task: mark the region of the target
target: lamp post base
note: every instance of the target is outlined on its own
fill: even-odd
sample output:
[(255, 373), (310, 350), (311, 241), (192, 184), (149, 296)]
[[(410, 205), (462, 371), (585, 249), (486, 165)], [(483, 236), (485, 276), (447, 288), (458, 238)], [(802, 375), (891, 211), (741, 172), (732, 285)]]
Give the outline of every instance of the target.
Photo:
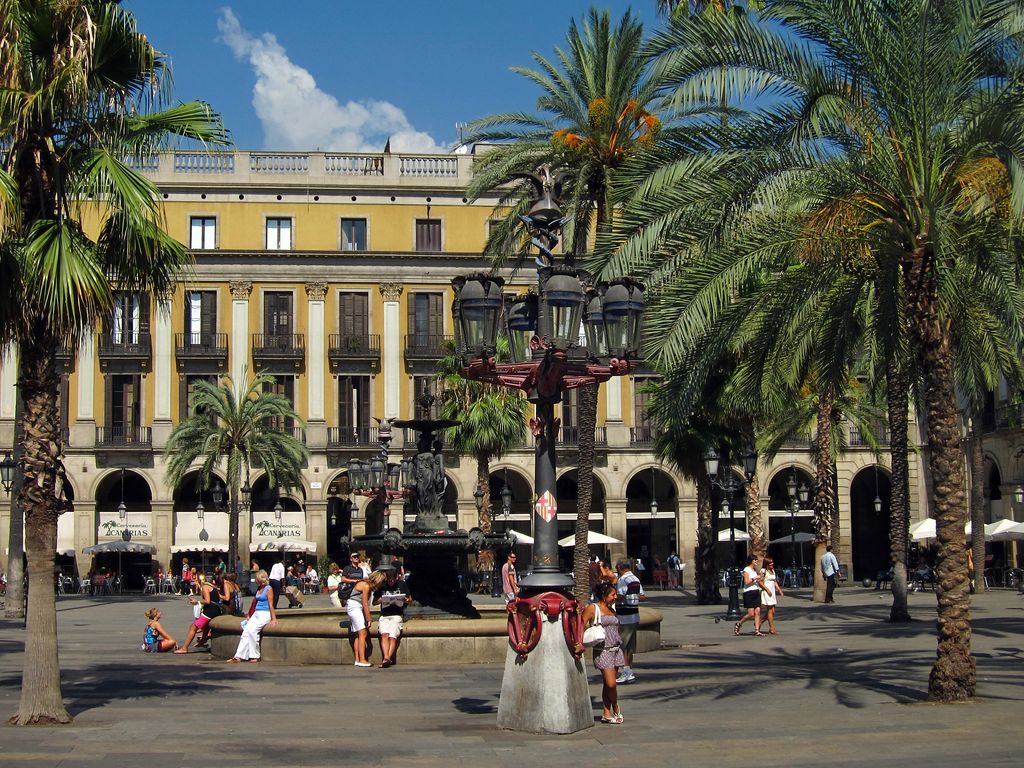
[(728, 575), (728, 588), (729, 592), (727, 612), (725, 618), (731, 621), (736, 621), (743, 617), (744, 613), (740, 608), (739, 599), (739, 582), (741, 577), (737, 569), (733, 568)]
[(523, 659), (510, 647), (507, 652), (498, 710), (497, 724), (500, 728), (531, 733), (570, 734), (594, 726), (594, 719), (584, 663), (571, 655), (565, 643), (560, 616), (550, 621), (545, 615), (540, 639), (537, 646)]

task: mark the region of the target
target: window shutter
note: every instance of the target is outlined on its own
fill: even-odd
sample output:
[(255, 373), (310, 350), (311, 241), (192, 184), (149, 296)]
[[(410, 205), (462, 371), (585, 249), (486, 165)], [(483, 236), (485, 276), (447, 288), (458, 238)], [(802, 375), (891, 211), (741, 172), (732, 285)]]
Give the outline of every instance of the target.
[(355, 389), (357, 401), (357, 417), (358, 421), (356, 426), (360, 430), (360, 434), (366, 434), (371, 422), (370, 411), (370, 398), (369, 377), (363, 376), (355, 377)]
[(431, 337), (435, 339), (443, 335), (442, 294), (433, 294), (428, 294), (428, 332)]
[[(150, 303), (148, 293), (140, 293), (137, 298), (138, 318), (137, 322), (133, 323), (134, 327), (138, 334), (148, 334), (150, 330)], [(138, 337), (133, 342), (138, 343)]]
[(352, 433), (354, 428), (353, 405), (353, 390), (351, 377), (344, 376), (338, 378), (338, 422), (340, 430), (347, 435)]
[(205, 291), (201, 293), (201, 304), (200, 308), (201, 318), (200, 331), (208, 341), (215, 334), (217, 329), (216, 314), (216, 293), (212, 291)]

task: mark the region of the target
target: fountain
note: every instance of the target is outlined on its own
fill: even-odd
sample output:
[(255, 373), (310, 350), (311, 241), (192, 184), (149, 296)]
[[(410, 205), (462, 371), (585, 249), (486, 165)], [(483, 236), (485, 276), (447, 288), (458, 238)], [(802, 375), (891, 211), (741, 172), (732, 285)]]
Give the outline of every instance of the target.
[[(503, 554), (514, 545), (511, 534), (489, 534), (476, 527), (468, 531), (451, 529), (443, 508), (447, 482), (444, 465), (443, 442), (437, 433), (459, 425), (458, 421), (419, 418), (381, 422), (382, 456), (387, 454), (391, 425), (417, 431), (416, 456), (412, 459), (407, 499), (416, 511), (415, 519), (402, 530), (392, 527), (380, 533), (354, 537), (352, 547), (380, 553), (386, 557), (401, 556), (409, 577), (407, 581), (414, 603), (406, 612), (407, 618), (479, 618), (479, 614), (459, 581), (459, 555), (489, 549), (495, 552), (495, 562), (503, 562)], [(429, 395), (419, 403), (422, 409), (428, 410), (433, 398)]]

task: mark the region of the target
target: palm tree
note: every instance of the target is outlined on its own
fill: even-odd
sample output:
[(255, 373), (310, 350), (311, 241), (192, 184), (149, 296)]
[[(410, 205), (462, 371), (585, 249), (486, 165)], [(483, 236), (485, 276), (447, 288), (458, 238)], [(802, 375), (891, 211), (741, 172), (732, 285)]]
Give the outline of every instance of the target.
[(269, 487), (282, 486), (286, 488), (301, 484), (301, 470), (309, 458), (309, 450), (292, 432), (281, 428), (281, 424), (302, 423), (287, 397), (267, 390), (275, 379), (264, 373), (258, 373), (244, 389), (227, 375), (218, 386), (206, 381), (197, 381), (190, 407), (190, 416), (176, 426), (169, 437), (165, 450), (169, 459), (166, 472), (167, 483), (172, 487), (177, 486), (198, 461), (202, 487), (210, 488), (217, 470), (223, 470), (230, 495), (229, 544), (227, 563), (233, 564), (238, 555), (239, 523), (239, 495), (243, 480), (247, 482), (251, 466), (258, 465), (266, 471)]
[[(591, 10), (581, 29), (573, 20), (567, 35), (567, 49), (556, 49), (557, 63), (534, 52), (533, 57), (540, 69), (512, 68), (542, 89), (537, 103), (539, 115), (508, 113), (485, 117), (471, 124), (467, 141), (496, 141), (502, 144), (479, 157), (467, 195), (473, 200), (495, 189), (503, 189), (499, 207), (500, 223), (491, 230), (484, 252), (499, 266), (508, 256), (508, 243), (516, 244), (521, 257), (530, 240), (521, 236), (520, 214), (524, 213), (529, 200), (521, 184), (504, 185), (546, 163), (567, 172), (566, 194), (562, 204), (567, 217), (566, 246), (569, 261), (587, 251), (590, 231), (604, 231), (610, 218), (610, 203), (615, 173), (636, 151), (656, 140), (661, 122), (651, 111), (658, 85), (648, 74), (642, 54), (643, 26), (629, 11), (614, 25), (608, 11)], [(598, 385), (589, 385), (579, 390), (578, 501), (574, 571), (579, 594), (587, 593), (589, 556), (587, 537), (592, 500)]]
[[(22, 484), (17, 503), (25, 510), (25, 537), (30, 582), (23, 680), (16, 724), (71, 721), (62, 701), (57, 651), (55, 606), (52, 586), (57, 517), (63, 510), (58, 379), (52, 351), (75, 341), (111, 310), (115, 290), (149, 291), (166, 296), (188, 258), (186, 249), (162, 231), (156, 188), (135, 169), (135, 162), (174, 136), (223, 143), (227, 138), (219, 119), (207, 105), (193, 101), (157, 111), (169, 96), (164, 59), (137, 30), (133, 16), (114, 3), (97, 0), (4, 0), (0, 9), (0, 137), (4, 160), (0, 178), (0, 344), (17, 343), (19, 351), (18, 376), (22, 413)], [(99, 213), (100, 228), (94, 236), (82, 224), (87, 213)], [(102, 205), (84, 206), (85, 199), (102, 200)]]
[[(451, 349), (440, 361), (438, 374), (441, 418), (459, 421), (459, 426), (446, 433), (446, 438), (457, 453), (473, 456), (477, 466), (477, 485), (484, 494), (482, 507), (480, 511), (479, 526), (486, 533), (492, 533), (492, 523), (489, 464), (492, 459), (499, 459), (508, 451), (525, 443), (528, 402), (519, 391), (466, 379), (460, 373), (462, 363), (460, 357)], [(499, 358), (507, 351), (507, 341), (499, 336), (498, 345)]]
[[(663, 69), (678, 81), (678, 97), (707, 102), (706, 73), (725, 62), (737, 90), (730, 104), (768, 88), (779, 97), (731, 127), (727, 150), (710, 127), (691, 143), (688, 203), (670, 200), (659, 210), (642, 215), (638, 201), (676, 190), (643, 188), (622, 217), (635, 230), (640, 217), (668, 216), (667, 207), (691, 229), (675, 228), (669, 237), (639, 234), (648, 243), (630, 245), (634, 253), (664, 252), (667, 243), (694, 264), (680, 293), (697, 298), (677, 322), (695, 318), (695, 334), (736, 301), (751, 279), (778, 281), (801, 259), (808, 268), (821, 243), (846, 250), (846, 259), (828, 259), (830, 270), (819, 270), (833, 290), (842, 290), (836, 274), (849, 278), (868, 268), (899, 281), (877, 286), (905, 296), (908, 359), (921, 371), (929, 465), (939, 541), (937, 576), (944, 586), (938, 597), (939, 643), (928, 691), (934, 701), (960, 700), (974, 695), (976, 676), (971, 654), (964, 528), (966, 504), (954, 384), (955, 312), (963, 286), (977, 286), (1018, 354), (1022, 311), (1019, 254), (1006, 223), (1016, 224), (1021, 180), (1011, 159), (1021, 152), (1019, 65), (1012, 39), (1014, 2), (994, 0), (969, 4), (870, 0), (808, 0), (798, 3), (766, 2), (765, 25), (747, 18), (703, 18), (654, 42), (665, 56)], [(810, 212), (825, 212), (837, 226), (815, 230)], [(622, 248), (605, 258), (606, 269), (624, 256)], [(685, 332), (665, 346), (683, 345)]]

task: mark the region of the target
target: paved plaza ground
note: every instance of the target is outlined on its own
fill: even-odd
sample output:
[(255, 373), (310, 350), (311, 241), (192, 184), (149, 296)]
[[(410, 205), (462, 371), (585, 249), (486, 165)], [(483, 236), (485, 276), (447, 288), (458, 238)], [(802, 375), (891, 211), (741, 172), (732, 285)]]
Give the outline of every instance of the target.
[[(501, 665), (398, 666), (385, 670), (346, 666), (228, 665), (202, 652), (181, 656), (143, 654), (138, 649), (148, 606), (161, 605), (170, 633), (182, 641), (192, 613), (184, 597), (59, 598), (58, 610), (64, 693), (76, 723), (63, 728), (0, 728), (0, 766), (27, 766), (305, 766), (336, 765), (431, 766), (469, 763), (490, 766), (726, 766), (983, 765), (987, 768), (1024, 764), (1024, 597), (1005, 589), (975, 599), (973, 648), (978, 662), (978, 700), (969, 704), (938, 706), (923, 701), (935, 646), (933, 593), (911, 595), (915, 623), (893, 626), (885, 623), (890, 595), (849, 585), (837, 592), (836, 605), (813, 605), (807, 592), (788, 592), (780, 607), (779, 637), (732, 636), (732, 623), (713, 621), (725, 608), (694, 605), (690, 593), (652, 592), (649, 604), (664, 612), (663, 650), (636, 657), (637, 683), (619, 688), (624, 725), (601, 725), (564, 738), (501, 732), (494, 723), (502, 672)], [(17, 709), (24, 634), (20, 623), (0, 621), (0, 713), (5, 718)], [(592, 696), (599, 707), (600, 687), (589, 663)], [(327, 605), (326, 597), (314, 596), (306, 605)]]

